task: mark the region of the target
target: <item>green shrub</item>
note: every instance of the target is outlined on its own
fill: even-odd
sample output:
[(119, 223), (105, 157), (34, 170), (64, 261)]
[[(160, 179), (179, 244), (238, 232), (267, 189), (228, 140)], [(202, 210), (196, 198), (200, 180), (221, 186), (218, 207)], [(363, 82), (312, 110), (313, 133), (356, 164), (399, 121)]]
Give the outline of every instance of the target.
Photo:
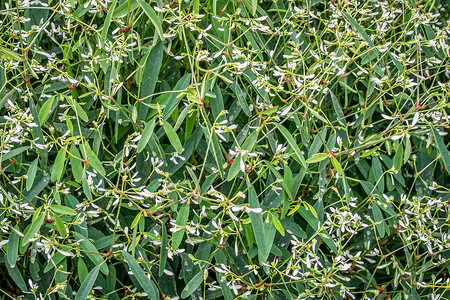
[(178, 299), (316, 299), (449, 299), (450, 264), (448, 212), (450, 200), (449, 107), (449, 43), (448, 7), (438, 1), (400, 0), (396, 1), (316, 0), (299, 1), (213, 0), (209, 1), (89, 0), (0, 0), (0, 165), (0, 290), (3, 299), (22, 297), (26, 299)]

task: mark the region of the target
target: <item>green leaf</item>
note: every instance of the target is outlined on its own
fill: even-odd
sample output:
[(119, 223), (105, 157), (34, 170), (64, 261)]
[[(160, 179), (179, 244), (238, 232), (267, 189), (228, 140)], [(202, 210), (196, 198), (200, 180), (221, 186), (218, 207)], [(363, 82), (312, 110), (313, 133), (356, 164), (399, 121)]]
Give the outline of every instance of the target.
[[(367, 43), (368, 43), (371, 48), (375, 48), (375, 46), (369, 36), (365, 31), (358, 23), (354, 18), (347, 13), (346, 12), (342, 12), (342, 13), (346, 19), (350, 22), (353, 27), (355, 27), (362, 36)], [(379, 51), (377, 50), (376, 50), (377, 52)]]
[(191, 74), (186, 74), (180, 79), (179, 79), (172, 92), (170, 92), (170, 95), (163, 110), (163, 117), (166, 121), (174, 111), (177, 106), (178, 102), (181, 100), (180, 93), (186, 89), (190, 84), (191, 76)]
[(283, 225), (283, 227), (290, 231), (292, 234), (298, 237), (303, 239), (307, 238), (307, 235), (301, 227), (296, 223), (288, 218), (285, 218), (281, 220), (281, 222)]
[(183, 152), (183, 148), (180, 141), (178, 136), (171, 125), (165, 120), (163, 120), (163, 127), (166, 134), (171, 144), (178, 153), (180, 154)]
[(29, 227), (22, 240), (22, 244), (20, 245), (24, 246), (28, 244), (30, 239), (34, 238), (35, 234), (39, 231), (44, 221), (44, 214), (40, 214), (35, 220), (32, 220), (32, 223), (30, 227)]
[(252, 116), (252, 114), (247, 102), (246, 97), (246, 92), (241, 89), (236, 81), (234, 84), (234, 90), (239, 104), (243, 110), (246, 115), (250, 117)]
[(362, 153), (360, 156), (360, 158), (363, 158), (369, 156), (379, 149), (380, 148), (377, 147), (373, 148), (367, 151)]
[[(243, 156), (239, 153), (234, 159), (234, 160), (229, 170), (227, 177), (227, 181), (231, 181), (232, 180), (238, 175), (240, 168), (240, 161), (241, 159), (245, 162), (247, 155), (247, 154)], [(258, 136), (258, 131), (256, 130), (249, 135), (241, 147), (241, 149), (246, 150), (250, 152), (252, 151), (256, 143)]]
[(42, 126), (45, 122), (49, 116), (55, 99), (55, 97), (51, 97), (44, 103), (39, 111), (39, 115), (38, 116), (40, 125)]
[(342, 168), (340, 164), (336, 158), (332, 156), (331, 159), (332, 164), (334, 168), (338, 173), (340, 175), (344, 174), (343, 173), (343, 172)]
[(26, 150), (30, 149), (30, 147), (28, 146), (23, 146), (25, 147), (20, 147), (12, 150), (4, 154), (0, 154), (1, 158), (1, 162), (5, 161), (6, 160), (14, 157), (15, 156), (20, 154)]
[(209, 149), (210, 153), (212, 154), (216, 163), (217, 168), (221, 177), (223, 177), (223, 168), (225, 161), (222, 154), (222, 151), (221, 151), (218, 137), (214, 134), (210, 134), (210, 130), (203, 126), (200, 127), (205, 135), (205, 139), (208, 141)]
[[(28, 289), (27, 285), (26, 285), (21, 273), (20, 269), (17, 266), (13, 268), (10, 267), (11, 263), (8, 261), (6, 261), (5, 264), (9, 274), (13, 280), (22, 292), (23, 291), (27, 291)], [(8, 260), (8, 256), (6, 256), (6, 260)]]
[(287, 129), (280, 124), (278, 123), (274, 123), (274, 124), (287, 140), (289, 145), (293, 148), (295, 155), (294, 154), (294, 159), (298, 162), (306, 169), (308, 169), (307, 166), (306, 162), (302, 153), (294, 139)]
[(192, 277), (192, 278), (186, 285), (182, 291), (181, 296), (183, 299), (188, 297), (200, 286), (204, 279), (204, 274), (203, 270), (200, 270), (196, 275)]
[(372, 209), (373, 214), (374, 218), (374, 221), (377, 222), (376, 226), (378, 233), (381, 238), (383, 238), (385, 234), (384, 225), (383, 220), (384, 222), (384, 219), (381, 211), (377, 204), (372, 203), (370, 206)]
[(402, 298), (402, 293), (400, 292), (396, 294), (395, 297), (392, 298), (392, 300), (401, 300)]
[[(178, 213), (176, 220), (176, 225), (184, 227), (185, 226), (186, 226), (189, 215), (189, 205), (186, 201), (181, 207)], [(171, 242), (172, 248), (173, 250), (177, 250), (182, 240), (186, 229), (182, 228), (172, 234)]]
[(344, 118), (345, 118), (342, 110), (338, 100), (332, 91), (330, 89), (330, 92), (333, 104), (334, 109), (336, 114), (338, 118), (338, 122), (342, 124), (343, 124)]
[[(301, 215), (313, 229), (317, 231), (319, 228), (319, 220), (317, 216), (309, 209), (308, 209), (301, 206), (298, 209), (298, 210)], [(309, 205), (308, 208), (310, 207)]]
[(303, 202), (304, 206), (305, 206), (306, 210), (310, 211), (316, 219), (319, 219), (318, 215), (316, 211), (312, 205), (306, 202)]
[(272, 215), (272, 220), (275, 227), (278, 232), (283, 236), (285, 235), (285, 231), (280, 221), (276, 216)]
[(80, 117), (83, 121), (88, 122), (89, 120), (89, 119), (86, 113), (80, 105), (74, 100), (75, 104), (75, 110), (79, 118)]
[(115, 10), (112, 16), (112, 18), (118, 18), (126, 16), (128, 13), (133, 11), (139, 7), (139, 3), (135, 0), (127, 0), (129, 1), (125, 1), (120, 5)]
[(293, 176), (292, 171), (288, 165), (284, 165), (284, 177), (281, 183), (284, 190), (283, 199), (283, 204), (280, 219), (283, 219), (286, 215), (289, 209), (291, 203), (294, 199), (292, 194), (297, 192), (293, 190), (294, 188), (294, 180)]
[(446, 168), (448, 173), (450, 174), (450, 156), (449, 152), (442, 139), (438, 132), (437, 133), (436, 129), (432, 128), (433, 134), (437, 144), (439, 152)]
[(141, 0), (137, 0), (137, 1), (140, 5), (155, 27), (155, 29), (157, 32), (161, 40), (163, 40), (163, 32), (161, 23), (159, 18), (154, 9), (149, 5), (145, 2)]
[(18, 61), (22, 60), (21, 59), (21, 57), (17, 53), (6, 48), (0, 46), (0, 52), (1, 52), (6, 56), (13, 60)]
[(96, 154), (92, 151), (88, 143), (84, 143), (83, 147), (82, 148), (84, 153), (83, 153), (88, 159), (88, 161), (94, 169), (96, 169), (100, 174), (105, 175), (106, 173), (104, 168), (101, 162), (98, 158)]
[(314, 163), (319, 162), (329, 157), (329, 154), (325, 153), (319, 153), (317, 154), (316, 154), (306, 160), (306, 163)]
[(250, 225), (246, 224), (244, 224), (245, 234), (248, 245), (250, 249), (253, 247), (254, 238), (253, 235), (252, 229)]
[(82, 180), (83, 173), (83, 169), (80, 152), (78, 150), (75, 145), (72, 145), (70, 150), (71, 156), (70, 154), (69, 159), (71, 164), (71, 168), (74, 178), (77, 182), (81, 182)]
[(79, 259), (78, 257), (77, 267), (78, 273), (78, 277), (80, 282), (84, 282), (84, 281), (89, 273), (88, 269), (84, 260), (80, 257)]
[(154, 118), (151, 122), (147, 123), (144, 129), (141, 137), (138, 143), (137, 148), (137, 152), (140, 153), (147, 145), (153, 133), (155, 126), (155, 120)]
[(164, 270), (166, 265), (168, 254), (168, 248), (167, 250), (168, 243), (167, 230), (165, 225), (163, 225), (162, 228), (162, 240), (160, 252), (160, 259), (159, 270), (159, 274), (160, 278), (164, 273)]
[[(250, 212), (250, 218), (253, 231), (258, 249), (258, 254), (260, 263), (265, 262), (269, 253), (266, 243), (266, 237), (265, 233), (263, 220), (262, 213)], [(255, 209), (259, 209), (260, 207), (259, 201), (257, 197), (256, 191), (252, 185), (248, 182), (249, 198), (248, 196), (249, 202), (249, 207)]]
[(91, 270), (82, 283), (75, 297), (75, 300), (83, 300), (87, 299), (92, 289), (94, 284), (97, 279), (99, 273), (100, 265), (97, 265)]
[(77, 212), (71, 208), (66, 206), (60, 205), (49, 205), (50, 209), (59, 214), (64, 215), (70, 215), (74, 216), (77, 215)]
[(400, 170), (403, 164), (403, 148), (402, 143), (399, 143), (398, 147), (397, 147), (395, 155), (393, 161), (395, 171), (396, 170)]
[[(0, 66), (0, 103), (6, 94), (6, 87), (7, 83), (6, 74), (6, 70), (4, 67)], [(1, 104), (0, 107), (1, 109)]]
[(252, 132), (248, 137), (243, 144), (241, 148), (248, 151), (252, 151), (256, 143), (258, 136), (258, 130)]
[(412, 148), (410, 139), (408, 136), (405, 141), (405, 148), (404, 155), (403, 164), (406, 164), (408, 160), (410, 157), (411, 152)]
[(143, 59), (144, 63), (143, 71), (136, 75), (138, 81), (140, 79), (139, 88), (139, 97), (142, 101), (138, 107), (138, 120), (145, 120), (149, 109), (149, 105), (151, 102), (151, 96), (154, 92), (154, 91), (162, 63), (163, 53), (163, 44), (160, 40), (151, 50), (150, 53), (146, 54)]
[(131, 225), (130, 229), (134, 229), (137, 225), (142, 216), (142, 214), (143, 213), (139, 212), (134, 219)]
[(147, 277), (142, 269), (131, 255), (125, 251), (121, 251), (134, 276), (138, 282), (147, 294), (150, 300), (151, 299), (159, 299), (159, 292), (154, 282), (152, 281)]
[(61, 237), (66, 238), (67, 238), (68, 234), (68, 231), (62, 220), (58, 215), (54, 215), (53, 217), (54, 217), (56, 227)]
[(36, 158), (32, 163), (29, 168), (27, 173), (26, 190), (28, 191), (32, 188), (36, 175), (37, 170), (37, 166), (39, 159), (40, 158)]
[(7, 260), (9, 264), (10, 268), (14, 268), (16, 265), (17, 260), (18, 256), (18, 250), (20, 238), (19, 234), (15, 231), (19, 229), (15, 226), (14, 229), (12, 229), (8, 239), (7, 248)]
[(240, 168), (240, 161), (242, 158), (241, 154), (239, 154), (234, 158), (233, 162), (230, 167), (227, 177), (227, 181), (231, 181), (232, 180), (238, 175)]
[(86, 174), (84, 172), (82, 178), (82, 183), (83, 191), (88, 199), (92, 201), (93, 199), (92, 194), (90, 190), (89, 185), (86, 178)]
[[(280, 184), (281, 184), (284, 190), (287, 194), (290, 200), (293, 201), (292, 188), (293, 187), (289, 187), (288, 182), (289, 180), (284, 179), (281, 175), (270, 162), (266, 161), (264, 161), (265, 163), (276, 177), (280, 180)], [(287, 168), (289, 168), (288, 166)]]
[[(318, 231), (320, 227), (319, 225), (320, 223), (317, 214), (310, 204), (308, 204), (308, 209), (300, 206), (298, 209), (298, 211), (300, 214), (315, 231)], [(327, 245), (334, 253), (338, 252), (337, 248), (334, 242), (329, 236), (329, 235), (326, 231), (322, 230), (321, 232), (322, 238)]]
[(257, 6), (258, 0), (252, 0), (252, 13), (254, 17), (256, 14), (257, 9), (258, 5)]
[(99, 254), (99, 252), (95, 246), (83, 235), (77, 232), (74, 232), (73, 234), (75, 238), (80, 245), (81, 249), (86, 252), (82, 252), (96, 265), (101, 265), (100, 269), (103, 274), (107, 275), (109, 274), (109, 270), (107, 266), (107, 264), (103, 263), (104, 261), (103, 257)]
[[(40, 126), (35, 126), (33, 127), (32, 128), (32, 132), (35, 142), (41, 144), (45, 144), (44, 138), (42, 130)], [(39, 119), (38, 115), (33, 98), (34, 97), (30, 97), (29, 99), (29, 103), (30, 111), (35, 121)], [(47, 164), (48, 156), (48, 154), (46, 149), (41, 149), (39, 148), (38, 150), (43, 159), (44, 164)], [(0, 107), (1, 107), (3, 99), (0, 102)], [(12, 89), (11, 92), (15, 92), (15, 89)], [(4, 97), (8, 97), (8, 94), (7, 96)]]
[(117, 1), (118, 0), (114, 0), (112, 4), (110, 5), (109, 10), (103, 25), (102, 32), (100, 40), (100, 48), (104, 48), (105, 44), (106, 36), (107, 38), (108, 31), (111, 21), (112, 16), (114, 12)]
[(310, 105), (305, 105), (305, 106), (313, 116), (314, 116), (318, 119), (327, 124), (331, 125), (331, 124), (325, 117), (321, 116), (319, 112), (318, 112), (314, 109), (309, 106)]
[(51, 175), (51, 181), (54, 182), (58, 181), (59, 182), (62, 176), (64, 170), (66, 157), (66, 152), (65, 148), (61, 148), (58, 152), (58, 153), (55, 159)]

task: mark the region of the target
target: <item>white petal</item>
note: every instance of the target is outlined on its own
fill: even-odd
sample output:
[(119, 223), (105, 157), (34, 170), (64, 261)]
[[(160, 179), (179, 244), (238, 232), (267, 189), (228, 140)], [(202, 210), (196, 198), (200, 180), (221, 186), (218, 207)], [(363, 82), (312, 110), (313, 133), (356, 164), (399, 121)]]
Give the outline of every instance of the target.
[(418, 122), (419, 118), (419, 114), (420, 113), (416, 112), (413, 118), (412, 125), (411, 125), (412, 127)]

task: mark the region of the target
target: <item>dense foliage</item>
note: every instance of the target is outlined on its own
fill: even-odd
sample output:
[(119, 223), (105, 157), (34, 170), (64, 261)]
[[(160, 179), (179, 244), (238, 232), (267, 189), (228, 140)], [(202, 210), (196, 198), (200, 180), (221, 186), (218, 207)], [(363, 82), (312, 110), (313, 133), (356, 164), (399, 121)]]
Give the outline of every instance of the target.
[(0, 290), (2, 299), (21, 297), (28, 299), (179, 299), (311, 299), (450, 299), (450, 236), (449, 227), (450, 190), (449, 119), (449, 12), (446, 2), (408, 0), (386, 1), (330, 0), (283, 1), (253, 0), (168, 1), (130, 0), (0, 0), (0, 162)]

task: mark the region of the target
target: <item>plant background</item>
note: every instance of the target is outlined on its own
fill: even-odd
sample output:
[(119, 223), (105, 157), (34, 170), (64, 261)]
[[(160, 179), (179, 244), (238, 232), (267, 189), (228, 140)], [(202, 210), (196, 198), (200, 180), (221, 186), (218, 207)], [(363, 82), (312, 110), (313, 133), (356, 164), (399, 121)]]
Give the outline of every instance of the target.
[(1, 141), (0, 230), (0, 289), (2, 299), (21, 297), (28, 299), (132, 299), (136, 298), (249, 299), (422, 299), (445, 299), (449, 297), (449, 215), (450, 189), (449, 120), (449, 9), (446, 1), (349, 1), (268, 1), (242, 0), (194, 1), (0, 0), (0, 134)]

